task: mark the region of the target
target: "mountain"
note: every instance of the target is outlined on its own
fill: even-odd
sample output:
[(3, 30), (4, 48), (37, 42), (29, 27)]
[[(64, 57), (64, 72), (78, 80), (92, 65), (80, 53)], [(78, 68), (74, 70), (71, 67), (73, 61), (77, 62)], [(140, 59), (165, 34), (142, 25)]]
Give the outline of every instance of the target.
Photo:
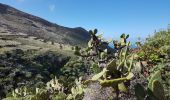
[(12, 34), (23, 33), (23, 34), (27, 34), (28, 36), (32, 36), (36, 37), (45, 41), (52, 41), (58, 43), (70, 45), (77, 45), (81, 46), (85, 45), (86, 41), (88, 41), (90, 38), (90, 34), (84, 29), (80, 27), (74, 28), (70, 28), (61, 26), (54, 23), (52, 23), (39, 17), (32, 15), (29, 14), (16, 9), (7, 5), (3, 4), (0, 3), (0, 27), (9, 32)]

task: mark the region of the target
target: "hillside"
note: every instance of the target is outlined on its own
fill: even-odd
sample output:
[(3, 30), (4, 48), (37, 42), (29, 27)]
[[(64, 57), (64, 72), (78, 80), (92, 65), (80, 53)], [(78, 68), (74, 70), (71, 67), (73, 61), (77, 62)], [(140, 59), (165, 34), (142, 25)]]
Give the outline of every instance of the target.
[(87, 42), (90, 37), (90, 36), (86, 30), (80, 27), (74, 28), (70, 28), (61, 26), (50, 22), (36, 16), (31, 15), (27, 13), (20, 11), (14, 8), (7, 5), (3, 4), (0, 3), (0, 21), (1, 33), (7, 33), (15, 34), (22, 33), (27, 35), (36, 37), (40, 39), (44, 39), (44, 41), (53, 41), (57, 43), (67, 44), (72, 45), (77, 45), (81, 44), (81, 46)]
[(31, 87), (43, 85), (48, 81), (54, 76), (60, 76), (63, 72), (59, 70), (70, 60), (75, 58), (72, 48), (76, 45), (83, 46), (86, 44), (88, 39), (90, 39), (90, 35), (87, 31), (82, 28), (69, 28), (57, 25), (58, 24), (51, 23), (41, 18), (28, 14), (6, 5), (0, 3), (0, 99), (2, 99), (6, 94), (8, 92), (13, 88), (27, 84), (27, 86), (33, 86)]

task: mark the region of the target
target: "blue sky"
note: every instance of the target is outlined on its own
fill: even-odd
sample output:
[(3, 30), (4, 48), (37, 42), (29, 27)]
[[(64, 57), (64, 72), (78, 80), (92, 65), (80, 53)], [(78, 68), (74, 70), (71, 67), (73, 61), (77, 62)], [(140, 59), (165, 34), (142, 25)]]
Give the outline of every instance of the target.
[(0, 0), (1, 3), (7, 4), (25, 12), (41, 17), (51, 22), (53, 22), (60, 25), (68, 27), (82, 27), (88, 30), (96, 28), (99, 29), (99, 32), (102, 33), (104, 32), (104, 37), (107, 38), (118, 38), (121, 33), (125, 33), (130, 34), (131, 38), (132, 39), (140, 37), (143, 38), (147, 37), (148, 35), (153, 33), (155, 29), (158, 30), (162, 28), (167, 28), (168, 24), (170, 24), (170, 0)]

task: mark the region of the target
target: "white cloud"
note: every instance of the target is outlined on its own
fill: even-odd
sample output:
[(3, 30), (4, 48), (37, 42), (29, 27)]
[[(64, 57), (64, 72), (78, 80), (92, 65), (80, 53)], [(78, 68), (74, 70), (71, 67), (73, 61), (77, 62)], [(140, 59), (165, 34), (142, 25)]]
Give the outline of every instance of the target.
[(24, 2), (26, 0), (15, 0), (18, 2)]
[(55, 5), (49, 5), (49, 9), (50, 11), (54, 11), (56, 7)]

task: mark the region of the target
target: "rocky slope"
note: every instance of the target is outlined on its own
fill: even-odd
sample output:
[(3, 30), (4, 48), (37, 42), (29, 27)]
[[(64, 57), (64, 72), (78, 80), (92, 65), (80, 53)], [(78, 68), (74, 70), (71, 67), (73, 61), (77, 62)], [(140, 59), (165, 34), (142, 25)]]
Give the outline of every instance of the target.
[(45, 20), (36, 16), (31, 15), (27, 13), (20, 11), (14, 8), (7, 5), (3, 4), (0, 3), (0, 27), (5, 29), (13, 34), (22, 33), (26, 34), (30, 36), (34, 36), (38, 38), (43, 39), (46, 41), (53, 41), (59, 43), (65, 44), (74, 45), (85, 44), (84, 40), (85, 41), (89, 41), (87, 40), (91, 37), (90, 36), (86, 30), (80, 27), (74, 28), (69, 28), (58, 25)]

